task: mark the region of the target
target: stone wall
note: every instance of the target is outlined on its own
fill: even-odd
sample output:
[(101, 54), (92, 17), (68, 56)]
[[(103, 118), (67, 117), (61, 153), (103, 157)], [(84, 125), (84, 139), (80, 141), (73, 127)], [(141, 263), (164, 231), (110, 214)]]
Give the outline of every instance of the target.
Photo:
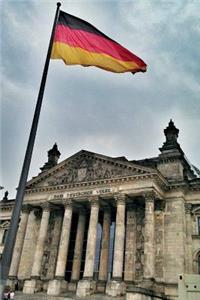
[(175, 198), (170, 198), (166, 199), (166, 210), (164, 218), (164, 247), (165, 251), (164, 260), (164, 276), (167, 283), (177, 283), (177, 274), (184, 273), (185, 257), (185, 224), (184, 220), (185, 212), (184, 201), (183, 197), (179, 197)]

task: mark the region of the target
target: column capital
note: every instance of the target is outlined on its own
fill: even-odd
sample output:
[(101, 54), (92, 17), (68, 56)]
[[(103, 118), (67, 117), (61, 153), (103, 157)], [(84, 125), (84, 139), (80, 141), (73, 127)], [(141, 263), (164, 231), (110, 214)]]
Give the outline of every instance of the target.
[(72, 199), (71, 198), (69, 199), (63, 199), (61, 202), (61, 203), (65, 209), (68, 208), (72, 208)]
[(143, 193), (143, 197), (145, 198), (145, 201), (152, 202), (154, 201), (155, 197), (155, 192), (153, 191), (148, 191)]
[(185, 203), (185, 213), (187, 214), (191, 214), (192, 212), (192, 204), (190, 203)]
[(120, 204), (125, 204), (126, 198), (127, 197), (126, 194), (117, 193), (114, 195), (114, 199), (115, 199), (117, 205)]
[(96, 195), (94, 196), (93, 196), (88, 199), (91, 205), (91, 207), (98, 207), (99, 205), (99, 197), (100, 196)]
[(52, 207), (50, 203), (48, 202), (43, 202), (45, 203), (41, 203), (40, 206), (42, 209), (42, 210), (47, 212), (48, 211), (49, 212)]
[(25, 213), (29, 213), (31, 209), (31, 205), (27, 204), (23, 204), (22, 207), (22, 212)]

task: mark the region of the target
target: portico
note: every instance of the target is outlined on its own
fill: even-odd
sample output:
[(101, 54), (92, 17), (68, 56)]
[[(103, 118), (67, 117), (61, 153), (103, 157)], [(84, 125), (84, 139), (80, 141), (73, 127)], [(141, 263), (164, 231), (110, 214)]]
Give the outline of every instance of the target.
[[(123, 295), (125, 291), (125, 287), (127, 283), (139, 281), (146, 276), (150, 278), (154, 278), (154, 274), (149, 274), (148, 271), (154, 264), (153, 241), (150, 242), (148, 236), (154, 234), (154, 225), (149, 227), (148, 220), (154, 219), (154, 201), (161, 201), (157, 197), (155, 191), (149, 189), (146, 194), (142, 193), (134, 192), (127, 194), (123, 192), (116, 192), (115, 188), (106, 188), (90, 190), (92, 195), (86, 197), (87, 191), (73, 192), (74, 197), (66, 198), (59, 193), (57, 197), (49, 197), (48, 201), (33, 204), (28, 206), (28, 210), (24, 210), (26, 218), (23, 218), (22, 229), (23, 235), (28, 234), (27, 230), (34, 227), (38, 229), (38, 235), (35, 239), (34, 254), (32, 253), (33, 261), (28, 278), (23, 278), (24, 283), (23, 288), (24, 293), (33, 293), (40, 290), (46, 290), (48, 295), (58, 295), (68, 290), (76, 292), (78, 296), (85, 296), (97, 292), (103, 292), (113, 296)], [(10, 278), (15, 274), (20, 280), (24, 274), (20, 274), (19, 265), (14, 260), (10, 273)], [(19, 235), (17, 241), (19, 254), (21, 252), (23, 262), (23, 249), (26, 249), (29, 241), (25, 238), (24, 243)], [(45, 244), (49, 243), (48, 236), (52, 236), (48, 256)], [(114, 239), (110, 239), (111, 224), (114, 224)], [(138, 274), (136, 269), (138, 262), (142, 271)], [(44, 268), (51, 269), (51, 274), (44, 272)], [(111, 264), (111, 278), (107, 275)], [(147, 241), (145, 242), (144, 234), (146, 231)], [(43, 283), (43, 278), (46, 278), (45, 283)], [(152, 205), (149, 207), (149, 200)], [(143, 216), (141, 219), (141, 209)], [(129, 225), (133, 223), (133, 228)]]

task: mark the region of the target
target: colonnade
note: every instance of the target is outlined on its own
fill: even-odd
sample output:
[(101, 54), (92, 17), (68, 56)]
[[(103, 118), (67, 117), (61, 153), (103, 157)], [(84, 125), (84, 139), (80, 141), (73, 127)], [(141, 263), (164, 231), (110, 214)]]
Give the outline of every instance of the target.
[[(133, 281), (135, 276), (136, 234), (136, 225), (135, 202), (127, 204), (125, 193), (113, 195), (116, 205), (115, 238), (113, 256), (112, 279), (108, 281), (109, 244), (110, 236), (111, 212), (110, 206), (106, 206), (103, 211), (101, 249), (99, 261), (99, 266), (98, 283), (94, 279), (94, 270), (97, 235), (97, 225), (99, 217), (100, 205), (100, 199), (97, 195), (88, 199), (90, 206), (90, 216), (89, 221), (83, 278), (80, 279), (80, 275), (84, 237), (86, 222), (86, 212), (84, 208), (80, 209), (78, 217), (73, 260), (71, 275), (71, 281), (68, 285), (68, 288), (75, 288), (78, 296), (85, 296), (99, 289), (103, 289), (109, 295), (117, 296), (123, 293), (123, 287), (124, 281)], [(67, 284), (65, 280), (65, 272), (67, 261), (70, 238), (73, 208), (73, 199), (66, 199), (61, 202), (64, 209), (60, 239), (54, 275), (53, 279), (48, 282), (47, 293), (52, 295), (56, 295), (60, 294), (63, 288), (67, 288)], [(25, 293), (34, 293), (37, 289), (37, 285), (40, 278), (45, 242), (47, 234), (50, 215), (50, 211), (55, 208), (49, 202), (41, 204), (42, 212), (41, 219), (33, 261), (30, 278), (25, 281), (23, 289)], [(154, 276), (155, 261), (154, 254), (154, 193), (149, 193), (144, 195), (145, 211), (144, 236), (144, 258), (143, 275), (146, 280), (151, 280)], [(22, 210), (21, 219), (17, 236), (12, 263), (9, 274), (10, 278), (17, 278), (20, 261), (24, 257), (21, 257), (24, 239), (32, 207), (29, 205), (24, 205)]]

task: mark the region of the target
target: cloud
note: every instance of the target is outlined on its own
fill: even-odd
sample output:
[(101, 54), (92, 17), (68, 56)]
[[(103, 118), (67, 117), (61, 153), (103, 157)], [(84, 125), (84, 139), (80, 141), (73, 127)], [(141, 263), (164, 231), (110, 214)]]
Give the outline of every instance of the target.
[[(180, 131), (179, 140), (183, 149), (195, 165), (200, 166), (199, 154), (200, 138), (197, 128), (200, 128), (199, 82), (200, 74), (200, 60), (199, 17), (200, 3), (196, 1), (87, 1), (68, 1), (63, 3), (62, 9), (86, 20), (129, 49), (142, 58), (148, 65), (148, 71), (144, 74), (113, 74), (93, 67), (85, 68), (78, 66), (66, 67), (62, 61), (51, 61), (45, 92), (34, 152), (29, 177), (38, 174), (39, 168), (47, 159), (47, 152), (56, 141), (64, 159), (78, 150), (84, 149), (112, 156), (126, 155), (130, 160), (159, 155), (158, 149), (164, 141), (163, 130), (172, 117)], [(3, 127), (2, 131), (3, 143), (2, 151), (3, 173), (3, 185), (10, 190), (12, 195), (17, 184), (25, 150), (47, 50), (55, 9), (55, 1), (4, 1), (2, 5), (2, 71)]]

